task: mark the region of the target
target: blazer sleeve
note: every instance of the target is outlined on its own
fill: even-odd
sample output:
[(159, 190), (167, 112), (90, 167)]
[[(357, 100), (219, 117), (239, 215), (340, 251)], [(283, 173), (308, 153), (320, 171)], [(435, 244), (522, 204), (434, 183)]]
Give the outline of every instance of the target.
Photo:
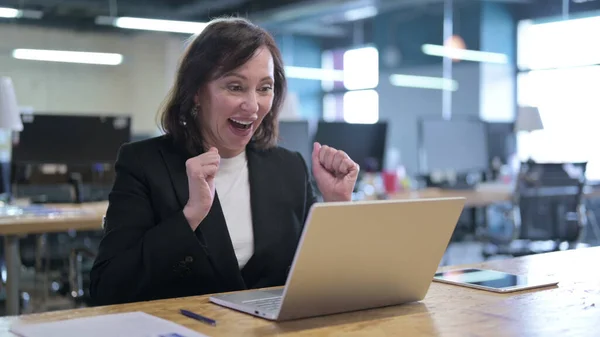
[(302, 218), (303, 224), (305, 223), (309, 213), (310, 209), (315, 202), (317, 202), (317, 197), (314, 191), (312, 176), (306, 162), (302, 156), (298, 151), (296, 154), (299, 158), (302, 168), (304, 176), (304, 206), (302, 211), (304, 216)]
[(187, 265), (199, 254), (203, 253), (199, 242), (183, 214), (182, 210), (157, 223), (151, 206), (150, 193), (144, 173), (143, 164), (138, 159), (132, 145), (128, 144), (121, 147), (115, 166), (116, 176), (112, 191), (109, 195), (109, 204), (104, 223), (104, 235), (99, 246), (99, 251), (90, 274), (90, 294), (96, 305), (116, 304), (151, 298), (158, 287), (166, 286), (174, 280), (182, 277), (182, 268), (189, 270)]

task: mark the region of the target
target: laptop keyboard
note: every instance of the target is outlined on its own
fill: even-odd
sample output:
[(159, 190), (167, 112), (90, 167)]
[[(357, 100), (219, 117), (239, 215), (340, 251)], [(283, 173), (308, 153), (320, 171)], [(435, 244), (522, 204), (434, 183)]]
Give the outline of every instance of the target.
[(251, 305), (263, 311), (276, 311), (280, 308), (281, 304), (282, 296), (276, 296), (274, 297), (270, 297), (252, 300), (245, 301), (242, 303)]

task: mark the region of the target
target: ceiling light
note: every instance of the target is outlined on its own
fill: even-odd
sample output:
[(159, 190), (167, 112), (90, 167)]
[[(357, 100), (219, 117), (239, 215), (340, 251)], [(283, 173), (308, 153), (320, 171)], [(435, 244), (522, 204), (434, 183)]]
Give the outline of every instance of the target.
[(365, 19), (373, 17), (377, 15), (378, 13), (378, 9), (374, 6), (367, 6), (365, 7), (348, 10), (344, 12), (344, 18), (348, 21), (356, 21)]
[(122, 63), (123, 58), (122, 54), (71, 51), (51, 50), (27, 49), (14, 49), (12, 55), (15, 59), (43, 61), (59, 62), (76, 63), (91, 64), (112, 65), (118, 65)]
[(21, 16), (22, 12), (19, 10), (12, 8), (0, 7), (0, 18), (17, 18)]
[(451, 79), (447, 79), (438, 77), (416, 76), (412, 75), (392, 74), (389, 78), (391, 84), (395, 86), (428, 89), (447, 90), (454, 91), (458, 90), (458, 85), (457, 81)]
[(96, 24), (107, 25), (112, 25), (119, 28), (141, 30), (157, 31), (192, 34), (198, 34), (206, 27), (207, 23), (201, 22), (177, 21), (141, 18), (129, 17), (116, 17), (118, 18), (101, 16), (96, 18)]
[(424, 54), (432, 56), (447, 57), (453, 59), (489, 63), (507, 64), (509, 60), (506, 54), (479, 51), (456, 48), (452, 48), (439, 45), (423, 44), (422, 49)]
[(334, 81), (344, 81), (344, 72), (340, 70), (313, 68), (306, 67), (286, 66), (285, 69), (286, 77), (290, 78), (303, 79), (313, 80)]

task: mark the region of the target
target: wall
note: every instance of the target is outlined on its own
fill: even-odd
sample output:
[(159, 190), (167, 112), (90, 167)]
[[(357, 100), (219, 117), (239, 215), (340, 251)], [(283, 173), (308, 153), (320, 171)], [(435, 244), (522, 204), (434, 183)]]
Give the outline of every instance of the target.
[[(397, 87), (390, 85), (388, 78), (391, 72), (381, 72), (381, 78), (378, 90), (380, 98), (380, 120), (388, 120), (388, 135), (387, 144), (388, 148), (394, 147), (400, 150), (402, 162), (410, 173), (416, 173), (418, 169), (418, 119), (426, 117), (437, 117), (442, 118), (442, 91), (438, 90), (413, 88)], [(462, 63), (455, 65), (453, 72), (454, 78), (459, 84), (459, 89), (453, 93), (452, 102), (453, 117), (478, 117), (479, 111), (479, 65), (475, 63)], [(425, 66), (407, 68), (400, 71), (402, 74), (423, 76), (442, 77), (442, 65), (423, 65)]]
[(516, 19), (506, 4), (488, 2), (482, 5), (481, 44), (481, 50), (487, 52), (502, 53), (508, 55), (509, 64), (500, 64), (482, 63), (480, 77), (480, 94), (481, 100), (480, 115), (483, 120), (494, 122), (509, 122), (514, 121), (516, 110)]
[[(387, 13), (376, 17), (373, 24), (373, 42), (380, 48), (381, 64), (383, 70), (399, 67), (428, 65), (441, 63), (441, 58), (425, 55), (420, 47), (424, 44), (434, 44), (439, 45), (443, 44), (443, 3), (437, 6), (413, 9), (409, 12), (402, 10)], [(481, 4), (474, 2), (470, 3), (457, 3), (453, 12), (454, 20), (454, 33), (461, 36), (469, 49), (480, 49), (479, 32), (480, 28)], [(401, 54), (400, 63), (393, 65), (386, 64), (385, 56), (385, 49), (390, 46), (397, 48)]]
[[(536, 0), (531, 3), (524, 6), (516, 6), (517, 14), (519, 19), (541, 19), (541, 21), (546, 21), (550, 17), (554, 17), (554, 19), (562, 19), (563, 13), (563, 0)], [(582, 0), (568, 0), (568, 4), (569, 16), (581, 17), (586, 15), (586, 12), (600, 11), (600, 1), (596, 0), (580, 1)]]
[[(2, 37), (0, 41), (0, 74), (12, 77), (20, 105), (30, 107), (39, 112), (91, 114), (130, 114), (133, 118), (133, 132), (137, 134), (157, 134), (156, 114), (174, 79), (177, 65), (187, 36), (152, 32), (127, 32), (119, 33), (81, 32), (8, 24), (0, 26)], [(90, 65), (17, 60), (10, 57), (14, 48), (26, 48), (72, 50), (122, 53), (125, 61), (117, 66)], [(308, 37), (275, 37), (284, 57), (284, 64), (289, 65), (320, 68), (321, 64), (321, 49), (318, 43)], [(319, 81), (296, 79), (289, 79), (289, 90), (297, 94), (302, 117), (315, 118), (321, 115), (321, 89)]]
[[(13, 25), (1, 25), (2, 37), (0, 41), (0, 73), (12, 77), (20, 105), (31, 107), (38, 112), (93, 114), (130, 114), (133, 118), (133, 133), (158, 133), (155, 119), (156, 113), (171, 83), (178, 56), (183, 47), (182, 38), (160, 33), (139, 33), (129, 34), (80, 32)], [(92, 65), (18, 60), (11, 57), (11, 53), (14, 48), (29, 48), (113, 52), (124, 54), (124, 62), (117, 66)]]
[[(443, 45), (443, 13), (441, 3), (439, 7), (428, 12), (408, 14), (401, 11), (377, 17), (374, 24), (374, 42), (380, 50), (380, 83), (378, 87), (380, 120), (388, 120), (388, 149), (395, 148), (400, 149), (402, 162), (410, 173), (418, 173), (418, 119), (425, 117), (442, 117), (442, 90), (398, 87), (392, 86), (389, 81), (389, 75), (395, 73), (420, 76), (443, 77), (442, 58), (425, 55), (420, 48), (424, 43)], [(452, 112), (455, 117), (467, 116), (478, 117), (480, 110), (480, 64), (472, 62), (453, 63), (453, 79), (459, 83), (459, 89), (452, 94)], [(457, 5), (454, 11), (454, 32), (463, 38), (469, 49), (480, 49), (481, 4)], [(386, 62), (385, 50), (391, 46), (397, 48), (402, 56), (397, 65)]]
[[(438, 90), (394, 87), (390, 85), (388, 77), (392, 73), (426, 76), (442, 77), (442, 58), (427, 56), (421, 51), (421, 46), (426, 43), (441, 45), (443, 41), (443, 3), (436, 7), (430, 7), (425, 11), (409, 13), (401, 11), (380, 16), (374, 22), (374, 41), (380, 50), (381, 75), (378, 90), (380, 97), (380, 119), (390, 122), (387, 146), (400, 149), (403, 163), (412, 174), (418, 171), (418, 138), (417, 122), (420, 118), (430, 116), (442, 117), (442, 91)], [(462, 37), (468, 49), (508, 54), (511, 61), (505, 65), (470, 62), (453, 63), (453, 79), (459, 83), (459, 89), (452, 94), (452, 117), (468, 116), (489, 121), (510, 121), (514, 119), (516, 87), (515, 64), (514, 60), (516, 44), (516, 20), (511, 5), (492, 2), (456, 2), (453, 14), (454, 24), (453, 33)], [(386, 51), (390, 46), (396, 48), (402, 56), (397, 63), (386, 62)]]
[[(321, 68), (321, 59), (322, 49), (318, 42), (314, 39), (309, 37), (284, 35), (285, 36), (275, 36), (276, 42), (281, 50), (285, 66), (292, 66), (316, 68)], [(320, 81), (302, 79), (288, 78), (288, 90), (296, 94), (298, 102), (298, 110), (301, 118), (314, 119), (319, 118), (322, 114), (322, 93)]]

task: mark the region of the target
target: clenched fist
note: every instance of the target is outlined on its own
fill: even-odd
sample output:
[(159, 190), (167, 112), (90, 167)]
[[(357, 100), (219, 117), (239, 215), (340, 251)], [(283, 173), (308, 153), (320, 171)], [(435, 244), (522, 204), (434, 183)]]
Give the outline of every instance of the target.
[(324, 201), (352, 201), (352, 194), (359, 172), (359, 167), (345, 152), (326, 146), (322, 146), (318, 143), (314, 143), (312, 158), (313, 173), (318, 187), (323, 196)]
[(212, 206), (215, 193), (215, 184), (214, 180), (220, 164), (220, 156), (217, 149), (213, 147), (208, 151), (195, 157), (191, 158), (186, 161), (186, 171), (188, 179), (189, 199), (183, 210), (184, 215), (192, 229), (195, 230), (207, 215)]

